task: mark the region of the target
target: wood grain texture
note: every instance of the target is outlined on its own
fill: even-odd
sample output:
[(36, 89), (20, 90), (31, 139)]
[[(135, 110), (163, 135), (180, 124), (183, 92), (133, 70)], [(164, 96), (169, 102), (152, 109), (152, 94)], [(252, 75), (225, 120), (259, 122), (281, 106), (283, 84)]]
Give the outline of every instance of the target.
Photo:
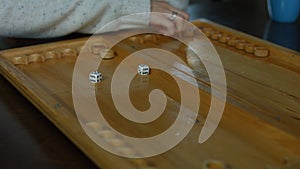
[[(151, 75), (143, 78), (137, 77), (133, 80), (130, 90), (131, 101), (138, 109), (145, 110), (150, 107), (146, 101), (150, 91), (158, 87), (166, 93), (168, 102), (166, 110), (160, 118), (150, 124), (138, 124), (130, 122), (121, 116), (115, 108), (111, 98), (110, 88), (111, 76), (120, 62), (130, 54), (139, 50), (154, 47), (171, 51), (188, 63), (193, 70), (199, 84), (199, 93), (201, 97), (200, 110), (194, 126), (189, 134), (181, 143), (171, 150), (161, 155), (144, 159), (131, 159), (115, 156), (98, 147), (86, 134), (81, 127), (75, 114), (72, 99), (72, 75), (76, 58), (87, 38), (9, 50), (0, 52), (0, 72), (50, 120), (91, 159), (100, 167), (105, 169), (126, 168), (159, 168), (168, 169), (203, 168), (207, 167), (207, 162), (215, 161), (220, 162), (227, 168), (236, 169), (242, 168), (246, 169), (259, 168), (267, 169), (271, 168), (282, 169), (287, 169), (299, 166), (300, 156), (300, 73), (300, 58), (299, 53), (275, 45), (211, 22), (203, 20), (194, 24), (203, 29), (205, 34), (210, 36), (224, 66), (228, 85), (228, 98), (225, 110), (220, 126), (209, 140), (201, 145), (197, 142), (199, 134), (204, 124), (211, 101), (209, 78), (204, 66), (198, 59), (186, 59), (185, 46), (171, 39), (155, 35), (141, 35), (129, 38), (114, 46), (112, 50), (118, 53), (115, 57), (102, 63), (99, 69), (104, 76), (104, 80), (96, 89), (98, 103), (107, 121), (121, 132), (135, 137), (148, 137), (160, 133), (169, 127), (175, 119), (180, 105), (180, 93), (178, 87), (171, 76), (158, 70), (151, 71)], [(106, 139), (110, 145), (125, 154), (137, 153), (133, 145), (127, 145), (121, 138), (115, 138), (113, 133), (109, 130), (101, 127), (102, 125), (86, 117), (86, 125), (95, 131), (94, 134), (102, 139)], [(96, 45), (97, 49), (91, 49), (91, 52), (98, 53), (102, 45)], [(103, 39), (118, 35), (116, 34), (103, 35)], [(185, 72), (175, 67), (171, 67), (178, 71)], [(158, 62), (165, 62), (159, 58)], [(147, 54), (150, 60), (151, 55)]]

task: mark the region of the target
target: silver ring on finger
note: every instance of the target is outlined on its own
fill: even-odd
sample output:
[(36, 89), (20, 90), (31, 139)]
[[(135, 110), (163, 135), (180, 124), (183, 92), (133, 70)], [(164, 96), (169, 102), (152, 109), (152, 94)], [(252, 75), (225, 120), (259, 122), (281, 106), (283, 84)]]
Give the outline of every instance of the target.
[(173, 21), (175, 20), (178, 14), (177, 12), (173, 11), (172, 12), (172, 16), (171, 14), (170, 20)]

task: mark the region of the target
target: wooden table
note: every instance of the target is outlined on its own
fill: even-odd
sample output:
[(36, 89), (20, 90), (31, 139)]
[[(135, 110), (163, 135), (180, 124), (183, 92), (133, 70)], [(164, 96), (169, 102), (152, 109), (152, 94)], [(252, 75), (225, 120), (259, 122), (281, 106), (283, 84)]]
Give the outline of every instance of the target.
[[(180, 97), (178, 89), (170, 77), (161, 72), (153, 71), (146, 82), (141, 82), (138, 77), (130, 88), (133, 103), (142, 110), (148, 107), (143, 100), (150, 90), (157, 87), (163, 88), (166, 93), (169, 106), (165, 108), (166, 114), (152, 124), (146, 125), (138, 125), (129, 123), (118, 114), (110, 97), (110, 90), (109, 85), (115, 68), (129, 53), (146, 48), (157, 47), (167, 50), (171, 50), (191, 67), (199, 85), (199, 92), (201, 96), (200, 109), (194, 126), (186, 138), (181, 143), (171, 150), (161, 155), (143, 159), (129, 159), (112, 155), (96, 145), (86, 134), (80, 126), (73, 107), (71, 86), (72, 74), (75, 62), (80, 53), (85, 58), (97, 56), (94, 50), (95, 44), (100, 43), (98, 38), (81, 51), (82, 45), (86, 42), (87, 38), (80, 39), (11, 50), (1, 52), (1, 73), (12, 83), (53, 123), (89, 157), (99, 166), (105, 168), (179, 168), (209, 168), (214, 165), (222, 165), (226, 168), (280, 168), (285, 169), (294, 168), (300, 165), (299, 115), (300, 106), (299, 101), (300, 92), (298, 88), (300, 81), (299, 53), (261, 40), (208, 21), (193, 22), (198, 27), (210, 38), (220, 56), (226, 74), (228, 95), (225, 110), (220, 125), (211, 139), (201, 145), (195, 139), (205, 123), (210, 104), (210, 99), (215, 96), (210, 96), (210, 82), (203, 66), (199, 61), (190, 63), (186, 53), (186, 47), (172, 39), (160, 35), (144, 34), (124, 40), (112, 48), (118, 54), (115, 58), (105, 61), (100, 69), (105, 75), (105, 80), (96, 86), (96, 96), (107, 121), (122, 132), (132, 136), (142, 137), (155, 135), (165, 130), (174, 120), (174, 112), (180, 105)], [(92, 129), (92, 134), (102, 140), (106, 140), (110, 147), (126, 154), (138, 154), (142, 151), (121, 137), (115, 137), (103, 124), (95, 121), (93, 115), (87, 113), (78, 115), (83, 118), (82, 125)], [(185, 70), (158, 59), (157, 61), (185, 75), (180, 77), (184, 79), (190, 76)], [(129, 32), (120, 32), (116, 34), (103, 35), (99, 38), (110, 39)], [(183, 117), (182, 122), (190, 124), (190, 117)], [(81, 92), (83, 99), (90, 89), (84, 87), (85, 92)], [(154, 57), (149, 53), (141, 53), (141, 55), (147, 54), (149, 60)], [(79, 72), (80, 78), (84, 79), (83, 72)], [(88, 98), (81, 101), (91, 104)], [(88, 106), (84, 110), (91, 111)], [(85, 64), (89, 64), (88, 59)]]

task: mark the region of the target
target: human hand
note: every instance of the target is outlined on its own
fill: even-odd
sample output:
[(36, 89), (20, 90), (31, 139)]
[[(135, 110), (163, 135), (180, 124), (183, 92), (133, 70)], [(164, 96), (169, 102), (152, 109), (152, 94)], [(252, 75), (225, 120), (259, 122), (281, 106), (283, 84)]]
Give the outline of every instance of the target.
[[(183, 31), (184, 27), (183, 29), (184, 21), (189, 19), (189, 15), (185, 12), (175, 8), (167, 3), (165, 2), (155, 1), (151, 1), (151, 12), (155, 12), (162, 13), (170, 14), (177, 13), (177, 16), (172, 20), (169, 16), (165, 15), (160, 15), (153, 13), (150, 17), (150, 25), (157, 29), (162, 33), (168, 35), (172, 35), (179, 32)], [(176, 17), (179, 17), (183, 19), (179, 19)]]

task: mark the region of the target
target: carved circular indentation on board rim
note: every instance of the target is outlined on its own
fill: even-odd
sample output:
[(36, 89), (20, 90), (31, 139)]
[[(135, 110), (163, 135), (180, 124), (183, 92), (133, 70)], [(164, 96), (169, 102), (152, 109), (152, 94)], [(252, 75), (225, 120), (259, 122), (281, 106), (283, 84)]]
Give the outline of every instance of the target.
[(269, 56), (269, 49), (268, 49), (264, 47), (255, 47), (254, 50), (254, 55), (257, 57), (265, 57)]
[(205, 162), (204, 160), (203, 167), (202, 169), (226, 169), (226, 167), (224, 163), (218, 160), (206, 160)]
[(103, 59), (112, 59), (113, 58), (115, 54), (113, 50), (109, 49), (102, 49), (100, 52), (100, 57)]

